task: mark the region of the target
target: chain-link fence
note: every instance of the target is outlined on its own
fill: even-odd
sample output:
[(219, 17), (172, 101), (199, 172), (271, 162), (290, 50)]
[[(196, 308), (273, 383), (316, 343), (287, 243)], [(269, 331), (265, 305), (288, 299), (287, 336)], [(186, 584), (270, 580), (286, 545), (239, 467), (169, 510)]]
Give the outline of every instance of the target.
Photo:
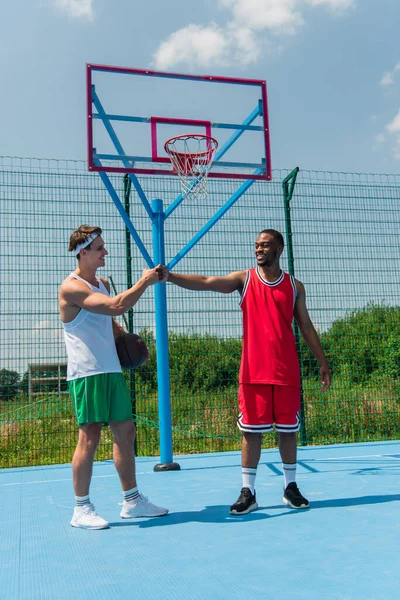
[[(302, 371), (305, 425), (300, 443), (317, 444), (393, 439), (400, 436), (400, 312), (398, 298), (400, 176), (299, 171), (290, 204), (285, 206), (282, 182), (290, 171), (275, 169), (272, 183), (257, 182), (175, 268), (177, 272), (222, 274), (254, 267), (253, 245), (259, 231), (268, 227), (280, 230), (293, 246), (293, 264), (284, 251), (282, 265), (305, 284), (309, 311), (335, 375), (330, 390), (321, 395), (317, 364), (302, 341), (299, 345)], [(67, 254), (69, 234), (82, 223), (101, 226), (109, 255), (101, 275), (108, 278), (118, 292), (137, 280), (146, 264), (132, 241), (126, 242), (125, 226), (98, 175), (87, 173), (84, 162), (4, 158), (0, 162), (1, 221), (0, 226), (0, 467), (69, 462), (76, 445), (77, 429), (65, 383), (66, 357), (57, 304), (59, 283), (75, 268), (76, 259)], [(237, 379), (241, 348), (241, 314), (238, 295), (190, 292), (167, 284), (173, 438), (174, 454), (240, 449), (240, 435), (236, 428)], [(137, 450), (140, 455), (159, 454), (154, 301), (151, 287), (133, 309), (134, 331), (143, 333), (150, 350), (150, 360), (129, 379), (137, 427)], [(211, 180), (207, 199), (195, 204), (188, 198), (166, 222), (165, 240), (167, 262), (239, 187), (233, 180)], [(140, 182), (148, 198), (162, 198), (166, 207), (180, 192), (173, 177), (140, 178)], [(128, 200), (131, 219), (151, 253), (151, 227), (144, 209), (133, 188)], [(96, 457), (111, 458), (112, 440), (107, 427)], [(124, 197), (124, 177), (111, 177), (116, 190)], [(277, 444), (274, 435), (264, 438), (265, 447)]]

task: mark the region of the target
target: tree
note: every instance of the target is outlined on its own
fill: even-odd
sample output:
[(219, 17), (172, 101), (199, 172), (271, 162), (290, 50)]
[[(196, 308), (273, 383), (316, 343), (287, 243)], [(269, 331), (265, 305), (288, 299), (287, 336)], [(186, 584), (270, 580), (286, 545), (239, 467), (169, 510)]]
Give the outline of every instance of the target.
[(19, 390), (20, 375), (18, 372), (5, 369), (0, 369), (0, 401), (8, 401), (14, 399), (17, 394)]
[[(363, 307), (352, 311), (343, 317), (333, 322), (330, 328), (321, 335), (321, 342), (332, 371), (334, 375), (344, 375), (350, 378), (355, 384), (365, 382), (373, 373), (398, 377), (400, 373), (400, 307), (370, 303)], [(319, 368), (317, 361), (313, 357), (303, 341), (301, 341), (300, 349), (304, 376), (318, 376)]]

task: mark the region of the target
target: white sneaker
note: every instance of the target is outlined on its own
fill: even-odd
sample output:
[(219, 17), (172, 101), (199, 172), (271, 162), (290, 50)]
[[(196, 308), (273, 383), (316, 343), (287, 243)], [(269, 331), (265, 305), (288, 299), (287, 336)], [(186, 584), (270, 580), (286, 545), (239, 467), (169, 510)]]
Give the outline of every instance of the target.
[(89, 503), (79, 507), (75, 507), (73, 515), (71, 522), (71, 526), (79, 528), (95, 530), (104, 529), (109, 527), (109, 523), (98, 515), (95, 510), (93, 504)]
[(148, 498), (139, 493), (139, 497), (132, 501), (124, 501), (122, 504), (122, 509), (120, 515), (123, 518), (155, 517), (164, 516), (169, 512), (168, 509), (157, 506), (151, 503)]

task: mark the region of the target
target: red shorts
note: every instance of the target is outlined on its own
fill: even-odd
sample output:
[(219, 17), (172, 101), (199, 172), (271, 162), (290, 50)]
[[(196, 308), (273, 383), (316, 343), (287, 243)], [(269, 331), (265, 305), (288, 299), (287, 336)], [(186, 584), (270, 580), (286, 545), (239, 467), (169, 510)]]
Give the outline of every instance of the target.
[(239, 415), (237, 423), (240, 430), (249, 433), (261, 433), (271, 431), (274, 424), (276, 432), (284, 432), (289, 433), (298, 431), (300, 427), (300, 421), (299, 417), (300, 407), (300, 388), (287, 386), (263, 384), (240, 384), (238, 393)]

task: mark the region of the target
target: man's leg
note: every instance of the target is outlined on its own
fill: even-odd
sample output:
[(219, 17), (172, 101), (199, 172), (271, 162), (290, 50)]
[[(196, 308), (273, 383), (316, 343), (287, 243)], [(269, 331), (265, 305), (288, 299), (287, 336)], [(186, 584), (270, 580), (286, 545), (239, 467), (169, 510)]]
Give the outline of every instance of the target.
[(109, 425), (114, 437), (113, 448), (113, 460), (120, 479), (123, 493), (137, 486), (135, 471), (134, 441), (136, 432), (133, 420), (128, 421), (114, 422), (110, 422)]
[(301, 495), (296, 482), (297, 458), (297, 433), (300, 427), (299, 410), (300, 412), (300, 388), (289, 386), (277, 385), (273, 387), (273, 397), (275, 421), (275, 427), (279, 437), (279, 449), (282, 461), (282, 465), (284, 476), (284, 491), (283, 502), (293, 508), (309, 508), (308, 500)]
[(76, 505), (71, 523), (73, 527), (88, 529), (103, 529), (108, 527), (108, 522), (103, 519), (96, 513), (93, 504), (90, 503), (89, 492), (95, 454), (100, 438), (102, 423), (88, 423), (80, 426), (78, 442), (72, 461), (73, 481), (76, 501)]
[(297, 458), (297, 433), (285, 433), (281, 432), (278, 434), (279, 438), (279, 449), (281, 458), (283, 463), (288, 464), (296, 464)]
[(238, 500), (230, 507), (230, 513), (234, 515), (242, 515), (258, 508), (254, 486), (257, 468), (261, 455), (262, 433), (253, 433), (243, 432), (242, 445), (242, 488)]
[(258, 465), (261, 456), (262, 434), (260, 433), (253, 433), (243, 432), (242, 445), (242, 467), (244, 467), (256, 469)]
[(257, 469), (261, 454), (262, 433), (271, 431), (273, 422), (272, 403), (272, 385), (239, 384), (238, 396), (239, 416), (237, 424), (243, 435), (242, 442), (242, 488), (238, 499), (230, 508), (230, 513), (236, 515), (245, 514), (259, 507), (256, 501), (255, 484)]
[(83, 497), (88, 495), (91, 481), (94, 458), (99, 441), (102, 427), (102, 423), (88, 423), (79, 427), (79, 436), (77, 446), (72, 460), (73, 480), (74, 489), (76, 497)]
[(296, 481), (297, 457), (297, 434), (292, 432), (293, 433), (278, 433), (279, 441), (279, 448), (284, 476), (284, 487), (285, 491), (289, 484)]
[(134, 451), (135, 427), (133, 421), (128, 421), (111, 421), (109, 425), (114, 437), (113, 452), (114, 463), (119, 476), (123, 493), (123, 501), (121, 513), (121, 517), (125, 518), (140, 517), (153, 517), (166, 515), (169, 510), (153, 504), (145, 497), (138, 492), (135, 470), (135, 456)]
[(293, 508), (309, 508), (309, 503), (307, 499), (303, 497), (298, 488), (296, 481), (297, 459), (297, 434), (293, 432), (287, 433), (279, 432), (279, 449), (282, 461), (282, 466), (284, 474), (284, 493), (283, 502)]
[(242, 440), (242, 487), (246, 487), (250, 489), (251, 493), (255, 496), (255, 482), (258, 464), (261, 456), (262, 434), (244, 432)]

